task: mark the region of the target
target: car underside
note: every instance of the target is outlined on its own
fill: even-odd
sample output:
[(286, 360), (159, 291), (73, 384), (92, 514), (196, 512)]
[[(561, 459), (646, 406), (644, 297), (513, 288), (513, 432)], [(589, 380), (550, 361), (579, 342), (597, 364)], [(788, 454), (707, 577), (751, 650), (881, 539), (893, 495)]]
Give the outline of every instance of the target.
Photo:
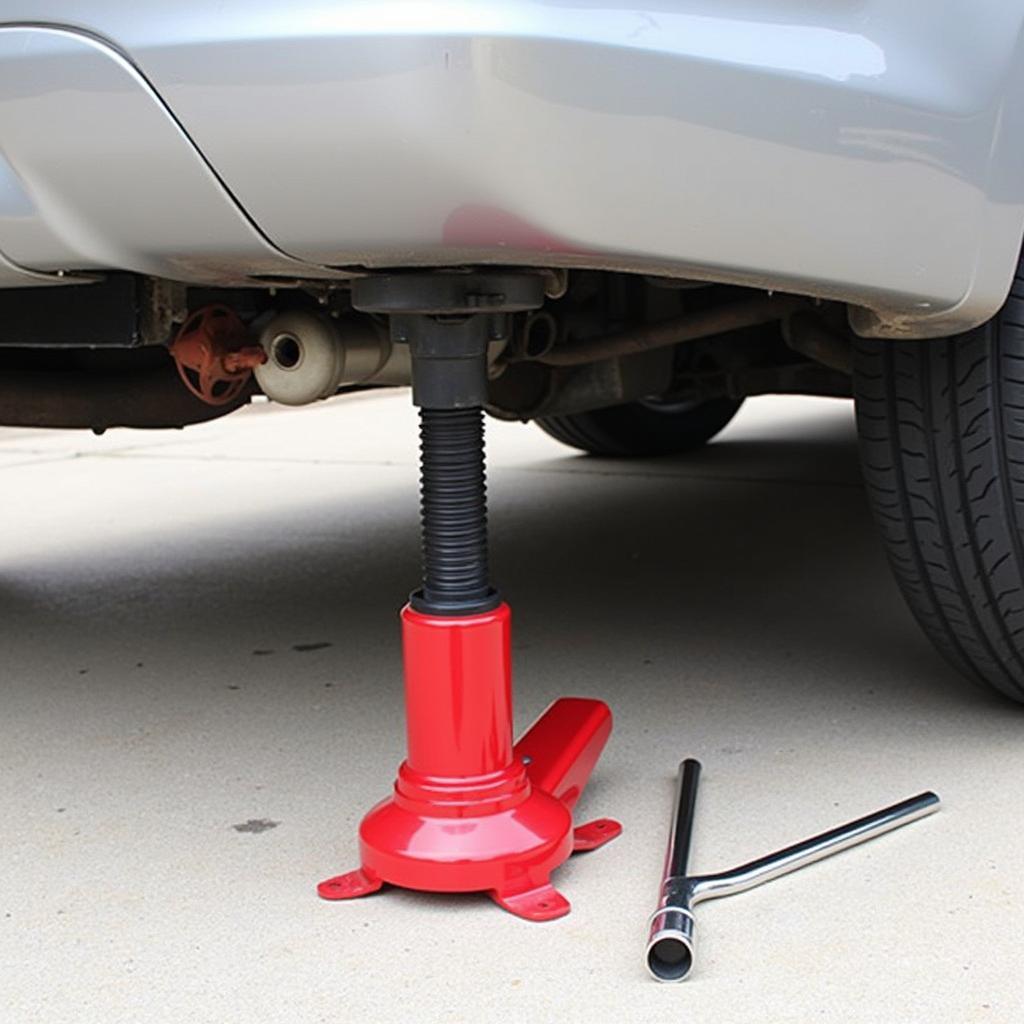
[[(296, 282), (291, 288), (241, 289), (199, 288), (116, 273), (86, 287), (0, 290), (0, 315), (6, 325), (0, 353), (0, 420), (4, 425), (104, 429), (111, 427), (178, 427), (228, 414), (262, 392), (275, 401), (298, 406), (357, 388), (410, 384), (410, 359), (390, 337), (384, 319), (353, 310), (348, 286)], [(801, 297), (684, 280), (594, 271), (538, 271), (547, 289), (543, 308), (519, 316), (489, 350), (488, 411), (501, 418), (542, 420), (640, 401), (697, 402), (769, 393), (851, 396), (851, 338), (842, 307)], [(202, 330), (205, 355), (186, 343), (205, 310), (223, 314), (223, 324), (208, 319)], [(200, 372), (214, 378), (213, 388), (200, 385)]]

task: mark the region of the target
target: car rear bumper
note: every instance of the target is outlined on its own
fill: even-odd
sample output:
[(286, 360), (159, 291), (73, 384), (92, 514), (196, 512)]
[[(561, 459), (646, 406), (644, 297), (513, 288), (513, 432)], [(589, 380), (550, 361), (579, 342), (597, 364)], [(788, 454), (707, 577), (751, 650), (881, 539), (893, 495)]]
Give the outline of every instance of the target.
[(575, 6), (551, 2), (354, 2), (281, 4), (264, 0), (220, 4), (54, 0), (14, 0), (0, 35), (0, 132), (9, 173), (0, 175), (0, 247), (10, 263), (44, 272), (114, 266), (185, 279), (344, 273), (344, 268), (484, 262), (608, 268), (708, 278), (837, 298), (861, 308), (854, 321), (864, 333), (934, 335), (965, 329), (989, 317), (1005, 298), (1024, 232), (1024, 62), (1019, 39), (1024, 3), (989, 0), (964, 7), (926, 3), (762, 4), (747, 0)]

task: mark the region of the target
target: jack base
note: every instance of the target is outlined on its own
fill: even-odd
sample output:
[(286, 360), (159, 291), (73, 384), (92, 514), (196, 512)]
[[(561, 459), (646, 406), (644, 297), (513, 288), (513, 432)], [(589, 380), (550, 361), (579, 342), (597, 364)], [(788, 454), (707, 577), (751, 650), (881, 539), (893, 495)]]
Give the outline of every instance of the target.
[(514, 747), (510, 766), (482, 777), (455, 779), (420, 775), (403, 763), (393, 795), (368, 812), (360, 827), (361, 868), (319, 883), (318, 894), (328, 900), (351, 899), (374, 893), (386, 883), (416, 890), (443, 892), (485, 891), (501, 908), (530, 921), (546, 921), (565, 915), (570, 909), (569, 901), (551, 885), (550, 874), (573, 853), (596, 849), (621, 833), (621, 824), (607, 817), (573, 828), (572, 813), (611, 730), (611, 712), (602, 701), (564, 697), (553, 703)]

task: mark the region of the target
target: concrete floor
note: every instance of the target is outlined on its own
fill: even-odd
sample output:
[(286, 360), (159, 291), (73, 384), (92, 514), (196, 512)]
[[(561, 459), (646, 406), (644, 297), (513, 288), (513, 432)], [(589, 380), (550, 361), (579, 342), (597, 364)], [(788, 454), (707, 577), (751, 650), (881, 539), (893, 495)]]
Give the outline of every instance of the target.
[[(313, 895), (316, 880), (354, 865), (356, 825), (363, 810), (386, 792), (403, 746), (396, 611), (418, 570), (413, 415), (404, 394), (358, 396), (296, 412), (261, 406), (183, 434), (0, 432), (4, 535), (0, 577), (0, 822), (0, 1020), (7, 1024), (119, 1022), (664, 1022), (1020, 1022), (1023, 1012), (1022, 710), (959, 679), (928, 647), (891, 583), (859, 485), (850, 405), (799, 398), (753, 400), (714, 446), (688, 460), (616, 463), (577, 457), (529, 426), (490, 424), (494, 575), (517, 611), (514, 648), (519, 722), (524, 726), (557, 694), (601, 695), (614, 706), (618, 725), (579, 810), (585, 816), (618, 815), (626, 830), (610, 847), (567, 864), (555, 877), (575, 909), (558, 923), (527, 925), (476, 896), (442, 897), (392, 891), (356, 904), (324, 904)], [(683, 986), (657, 986), (641, 969), (645, 922), (655, 900), (675, 764), (685, 754), (706, 762), (693, 860), (695, 868), (722, 868), (929, 787), (945, 798), (942, 813), (763, 889), (699, 909), (698, 967)]]

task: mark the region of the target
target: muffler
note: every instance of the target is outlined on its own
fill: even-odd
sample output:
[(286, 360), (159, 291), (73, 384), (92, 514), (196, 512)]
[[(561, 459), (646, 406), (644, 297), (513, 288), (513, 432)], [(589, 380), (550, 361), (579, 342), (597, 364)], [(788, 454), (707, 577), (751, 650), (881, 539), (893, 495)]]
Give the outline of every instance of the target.
[(259, 342), (267, 356), (266, 362), (256, 368), (255, 375), (263, 393), (272, 400), (286, 405), (302, 405), (334, 395), (340, 387), (354, 385), (407, 385), (412, 378), (408, 345), (393, 345), (386, 330), (367, 318), (354, 317), (338, 320), (320, 313), (303, 310), (289, 310), (275, 315), (261, 330)]
[(928, 791), (727, 871), (714, 874), (690, 875), (687, 870), (700, 768), (699, 761), (688, 759), (681, 763), (658, 908), (651, 918), (645, 958), (649, 973), (659, 982), (682, 981), (689, 973), (694, 963), (694, 907), (702, 901), (740, 893), (932, 813), (939, 809), (940, 799), (935, 793)]

